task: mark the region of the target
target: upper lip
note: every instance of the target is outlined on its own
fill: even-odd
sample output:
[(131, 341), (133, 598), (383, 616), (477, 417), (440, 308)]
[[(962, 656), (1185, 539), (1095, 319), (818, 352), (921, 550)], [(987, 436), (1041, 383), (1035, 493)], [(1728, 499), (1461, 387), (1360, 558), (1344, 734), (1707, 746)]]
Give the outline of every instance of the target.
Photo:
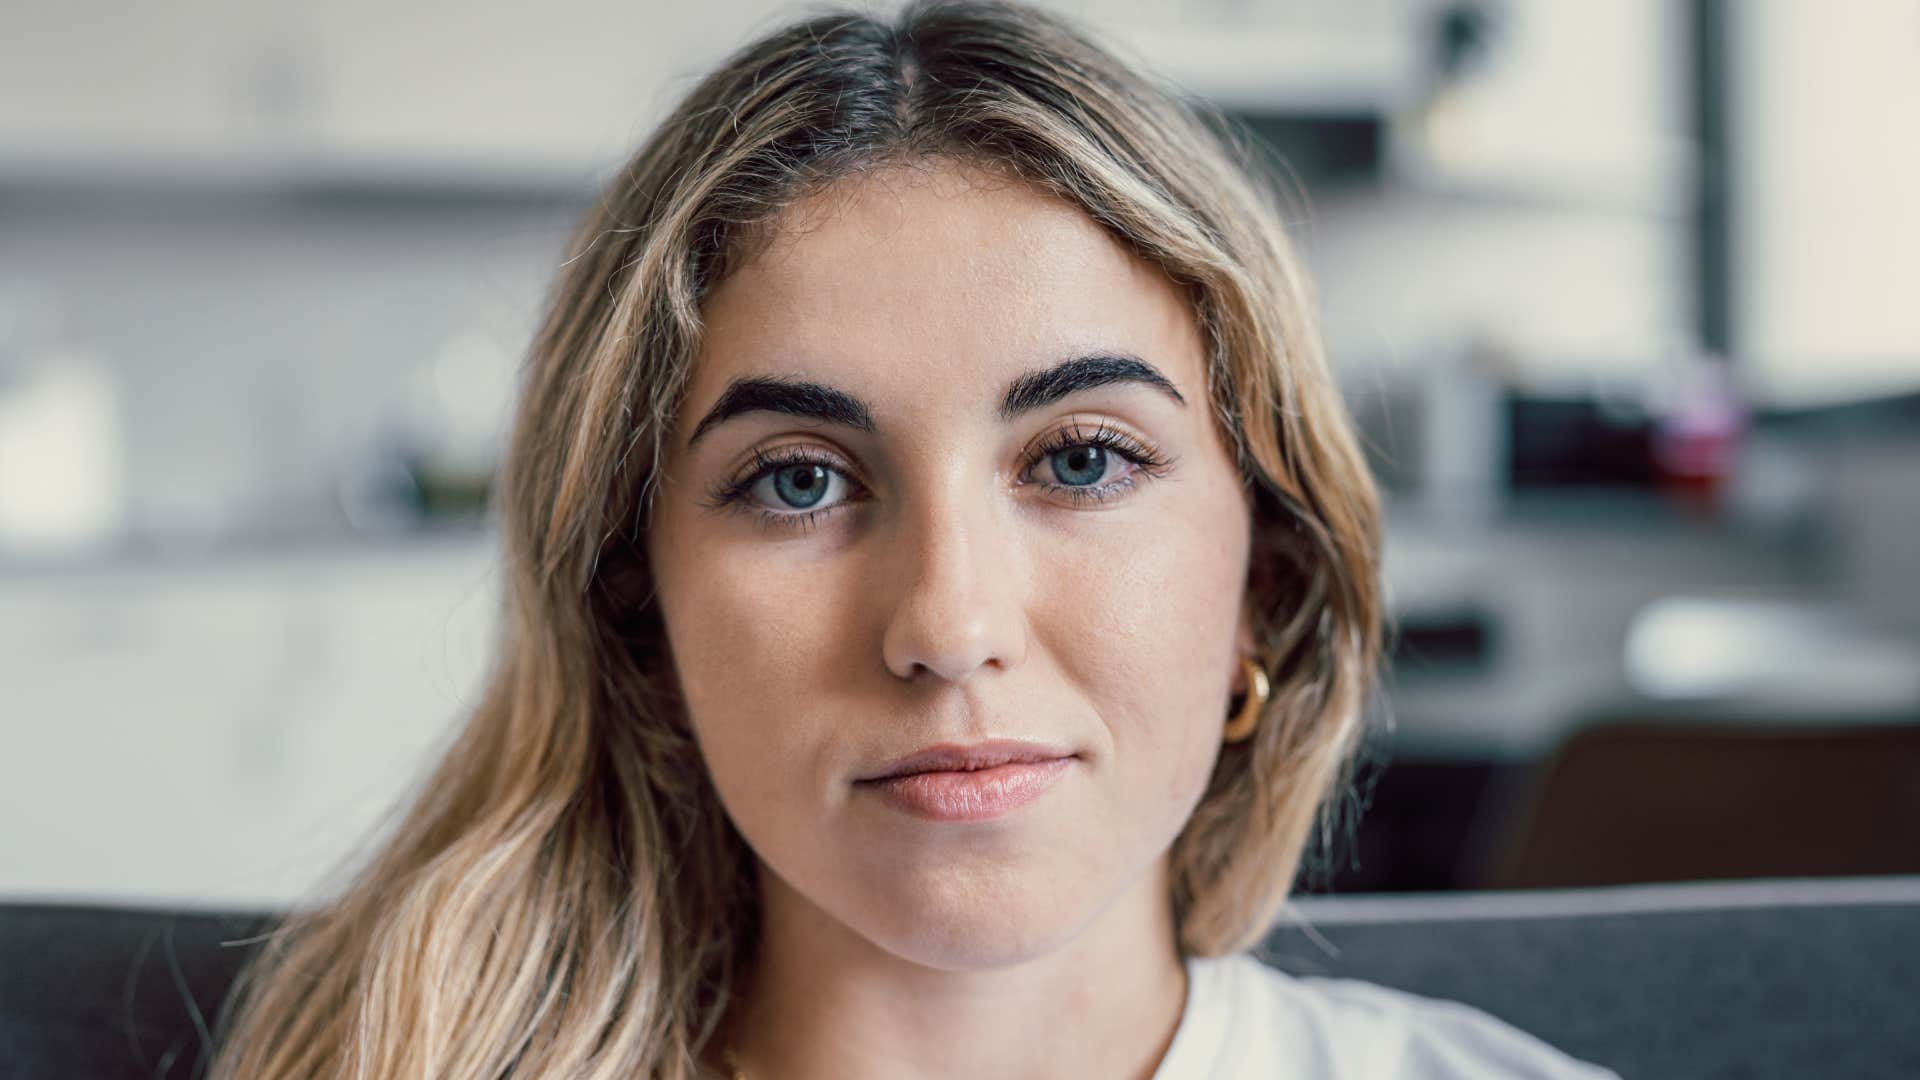
[(1056, 746), (1035, 742), (1003, 739), (963, 745), (946, 743), (930, 746), (895, 760), (867, 775), (860, 777), (859, 781), (873, 781), (917, 773), (937, 771), (969, 771), (1016, 763), (1034, 763), (1055, 760), (1073, 756), (1073, 752)]

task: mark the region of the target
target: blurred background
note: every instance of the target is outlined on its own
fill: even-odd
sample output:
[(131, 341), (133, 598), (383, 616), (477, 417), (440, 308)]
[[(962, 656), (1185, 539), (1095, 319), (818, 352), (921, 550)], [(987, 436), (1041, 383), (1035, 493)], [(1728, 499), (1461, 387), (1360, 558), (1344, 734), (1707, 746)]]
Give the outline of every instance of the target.
[[(1269, 148), (1321, 295), (1330, 349), (1390, 501), (1386, 571), (1397, 636), (1355, 802), (1362, 823), (1310, 866), (1303, 891), (1415, 891), (1920, 871), (1920, 2), (1770, 0), (1077, 0), (1049, 5), (1085, 19), (1119, 49), (1225, 107)], [(368, 834), (475, 702), (495, 616), (497, 541), (482, 513), (522, 355), (571, 224), (674, 98), (728, 48), (808, 8), (765, 0), (656, 4), (199, 0), (161, 4), (9, 4), (0, 30), (0, 896), (234, 905), (290, 903)]]

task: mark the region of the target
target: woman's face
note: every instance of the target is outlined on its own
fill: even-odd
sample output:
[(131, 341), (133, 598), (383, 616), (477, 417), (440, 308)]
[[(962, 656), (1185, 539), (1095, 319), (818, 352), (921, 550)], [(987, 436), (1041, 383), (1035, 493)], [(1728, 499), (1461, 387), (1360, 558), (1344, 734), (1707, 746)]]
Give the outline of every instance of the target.
[[(702, 349), (665, 460), (648, 540), (674, 663), (700, 746), (727, 812), (762, 863), (767, 902), (800, 905), (901, 958), (944, 969), (999, 967), (1058, 948), (1123, 897), (1166, 891), (1166, 853), (1205, 790), (1237, 680), (1237, 652), (1252, 643), (1243, 609), (1250, 509), (1207, 402), (1202, 331), (1177, 286), (1071, 205), (964, 166), (889, 168), (841, 183), (788, 209), (771, 243), (709, 296)], [(931, 747), (963, 751), (1004, 739), (1035, 761), (968, 771), (1007, 756), (918, 762), (918, 777), (874, 780), (892, 764)]]

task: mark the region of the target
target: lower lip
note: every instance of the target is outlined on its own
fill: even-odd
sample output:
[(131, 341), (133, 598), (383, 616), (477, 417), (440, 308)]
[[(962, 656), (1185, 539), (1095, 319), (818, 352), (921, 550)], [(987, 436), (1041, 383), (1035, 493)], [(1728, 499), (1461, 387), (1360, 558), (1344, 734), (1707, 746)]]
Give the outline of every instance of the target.
[(945, 822), (981, 821), (998, 817), (1039, 798), (1057, 782), (1075, 759), (1068, 757), (1039, 762), (1012, 763), (979, 770), (925, 772), (886, 779), (859, 782), (863, 786), (871, 789), (895, 808), (924, 819)]

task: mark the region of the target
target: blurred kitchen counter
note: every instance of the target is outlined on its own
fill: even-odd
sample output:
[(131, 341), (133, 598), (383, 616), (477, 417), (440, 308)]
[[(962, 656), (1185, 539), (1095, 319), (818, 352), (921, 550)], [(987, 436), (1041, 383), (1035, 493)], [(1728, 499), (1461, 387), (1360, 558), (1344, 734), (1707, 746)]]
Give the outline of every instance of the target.
[(1651, 604), (1676, 595), (1770, 596), (1815, 599), (1831, 594), (1836, 576), (1831, 539), (1810, 521), (1756, 522), (1694, 515), (1649, 495), (1582, 495), (1519, 496), (1480, 516), (1434, 514), (1419, 505), (1396, 505), (1387, 516), (1385, 568), (1391, 611), (1406, 639), (1386, 677), (1386, 703), (1393, 727), (1392, 752), (1399, 758), (1529, 761), (1545, 755), (1596, 707), (1638, 700), (1623, 662), (1623, 645), (1633, 620)]

